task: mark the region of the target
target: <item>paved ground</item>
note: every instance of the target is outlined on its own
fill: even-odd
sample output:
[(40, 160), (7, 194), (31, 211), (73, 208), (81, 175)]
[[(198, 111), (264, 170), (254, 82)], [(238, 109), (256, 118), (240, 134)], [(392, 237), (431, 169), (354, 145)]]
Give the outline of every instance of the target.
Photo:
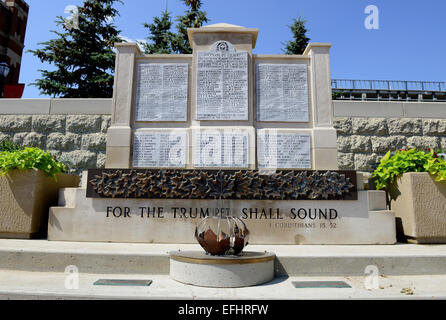
[[(174, 250), (201, 250), (198, 245), (169, 245), (49, 242), (44, 240), (0, 240), (0, 299), (195, 299), (227, 299), (231, 300), (254, 299), (258, 300), (291, 299), (446, 299), (446, 245), (429, 246), (411, 245), (379, 246), (248, 246), (249, 251), (266, 251), (275, 252), (277, 257), (276, 271), (287, 272), (288, 277), (280, 276), (271, 283), (251, 288), (225, 289), (204, 288), (185, 285), (169, 279), (169, 263), (168, 252)], [(145, 279), (154, 281), (150, 287), (130, 287), (94, 286), (93, 282), (102, 279)], [(352, 288), (294, 288), (292, 281), (346, 281)], [(78, 266), (79, 285), (76, 289), (76, 276), (65, 272), (68, 265)], [(367, 266), (377, 267), (379, 277), (368, 276)]]
[[(248, 288), (226, 289), (203, 288), (186, 285), (171, 280), (168, 276), (152, 275), (117, 275), (79, 274), (79, 289), (65, 289), (66, 280), (69, 286), (74, 284), (62, 273), (46, 273), (32, 272), (0, 271), (0, 299), (164, 299), (217, 299), (242, 300), (259, 299), (263, 300), (286, 299), (446, 299), (446, 276), (403, 276), (379, 277), (379, 288), (366, 290), (364, 277), (281, 277), (269, 284)], [(154, 281), (150, 287), (129, 287), (93, 286), (94, 281), (102, 278), (121, 279), (149, 279)], [(313, 288), (297, 289), (292, 285), (292, 281), (345, 281), (353, 288)]]

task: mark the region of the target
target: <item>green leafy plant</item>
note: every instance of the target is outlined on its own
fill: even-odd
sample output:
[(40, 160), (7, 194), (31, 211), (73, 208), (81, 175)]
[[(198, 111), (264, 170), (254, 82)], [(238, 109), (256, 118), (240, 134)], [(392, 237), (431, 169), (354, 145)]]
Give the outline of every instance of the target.
[(55, 156), (38, 148), (33, 148), (27, 147), (22, 150), (0, 152), (0, 175), (3, 176), (12, 170), (17, 169), (25, 170), (30, 169), (38, 169), (43, 171), (48, 176), (57, 181), (56, 176), (66, 170), (65, 165), (57, 161)]
[(19, 145), (12, 142), (11, 140), (5, 139), (0, 142), (0, 152), (2, 152), (6, 151), (11, 152), (21, 150), (23, 150), (23, 147)]
[(333, 100), (337, 100), (339, 98), (343, 96), (344, 92), (342, 91), (337, 91), (333, 90), (332, 94), (332, 98)]
[(389, 151), (381, 160), (379, 165), (373, 174), (376, 184), (376, 188), (379, 190), (383, 189), (390, 190), (394, 185), (398, 177), (404, 173), (411, 172), (427, 172), (434, 176), (436, 181), (446, 181), (446, 161), (436, 152), (430, 149), (426, 152), (415, 148), (408, 150), (406, 149), (397, 151), (393, 154)]

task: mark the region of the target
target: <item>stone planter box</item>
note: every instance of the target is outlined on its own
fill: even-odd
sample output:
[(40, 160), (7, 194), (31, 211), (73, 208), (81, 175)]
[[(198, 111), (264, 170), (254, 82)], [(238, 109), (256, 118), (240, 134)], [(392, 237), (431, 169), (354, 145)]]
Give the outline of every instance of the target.
[(46, 176), (41, 170), (15, 170), (0, 178), (0, 238), (14, 238), (27, 239), (46, 236), (47, 230), (49, 207), (57, 204), (59, 189), (69, 187), (77, 187), (79, 183), (79, 177), (67, 174), (59, 174), (57, 182)]
[(405, 173), (398, 181), (398, 189), (396, 199), (391, 201), (391, 208), (396, 214), (398, 234), (411, 243), (427, 244), (446, 243), (446, 182), (436, 182), (430, 174), (426, 173)]

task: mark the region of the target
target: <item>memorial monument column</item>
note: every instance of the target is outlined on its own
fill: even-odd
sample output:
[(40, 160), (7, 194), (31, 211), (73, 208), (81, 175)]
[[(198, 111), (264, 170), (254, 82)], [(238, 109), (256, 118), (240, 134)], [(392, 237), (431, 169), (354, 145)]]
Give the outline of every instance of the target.
[(132, 116), (132, 110), (135, 64), (136, 57), (142, 54), (137, 44), (133, 43), (115, 43), (117, 52), (116, 55), (116, 62), (113, 99), (112, 106), (112, 122), (107, 134), (106, 163), (106, 168), (131, 168), (131, 150), (132, 130), (131, 126)]
[(331, 82), (330, 59), (329, 52), (332, 44), (324, 43), (310, 43), (303, 54), (310, 57), (310, 74), (309, 78), (311, 85), (311, 95), (313, 107), (312, 118), (313, 116), (313, 151), (314, 167), (319, 170), (338, 170), (337, 153), (337, 134), (333, 124), (333, 111)]
[[(253, 29), (221, 23), (200, 28), (187, 29), (193, 52), (193, 66), (191, 106), (191, 126), (193, 138), (192, 145), (194, 149), (193, 166), (200, 168), (225, 168), (256, 169), (256, 145), (254, 123), (254, 105), (253, 97), (254, 89), (252, 57), (252, 51), (256, 44), (259, 29)], [(213, 163), (204, 159), (207, 149), (212, 149), (213, 142), (218, 156), (213, 158), (224, 158), (229, 153), (228, 161), (224, 160)]]

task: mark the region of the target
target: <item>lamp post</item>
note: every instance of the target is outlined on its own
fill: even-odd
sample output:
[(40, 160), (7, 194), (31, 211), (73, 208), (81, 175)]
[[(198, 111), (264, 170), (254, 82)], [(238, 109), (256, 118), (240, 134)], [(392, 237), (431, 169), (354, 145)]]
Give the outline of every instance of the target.
[(0, 98), (3, 98), (4, 85), (4, 81), (9, 73), (10, 69), (10, 68), (6, 62), (2, 62), (1, 64), (0, 62)]

